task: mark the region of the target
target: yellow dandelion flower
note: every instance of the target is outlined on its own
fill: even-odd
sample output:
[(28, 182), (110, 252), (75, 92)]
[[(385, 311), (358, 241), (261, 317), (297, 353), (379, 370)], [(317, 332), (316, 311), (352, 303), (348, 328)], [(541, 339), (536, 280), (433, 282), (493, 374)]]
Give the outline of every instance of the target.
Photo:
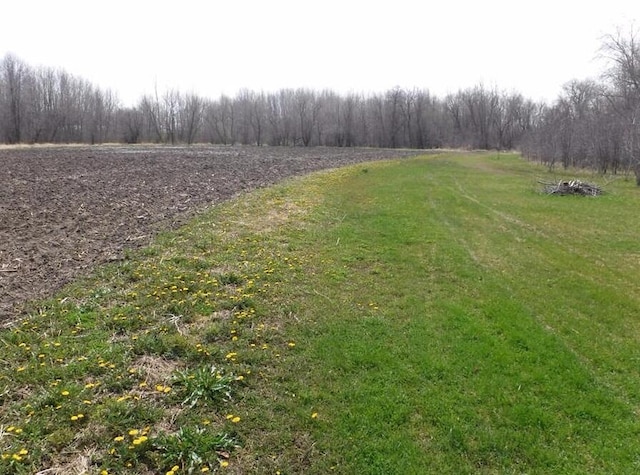
[(130, 436), (134, 436), (139, 434), (139, 430), (135, 429), (133, 429), (128, 432), (128, 433)]
[(21, 455), (26, 455), (28, 454), (28, 450), (24, 448), (23, 448), (17, 453)]
[(120, 442), (124, 440), (124, 436), (118, 436), (114, 438), (115, 443), (116, 442)]
[(149, 437), (145, 436), (140, 436), (140, 437), (133, 440), (133, 445), (140, 445), (147, 441)]
[(210, 471), (209, 467), (205, 466), (203, 467), (202, 467), (200, 471), (201, 473), (205, 473)]
[(221, 461), (220, 462), (220, 466), (224, 468), (229, 466), (229, 462), (225, 460)]
[(64, 396), (68, 396), (70, 394), (69, 391), (65, 390), (61, 392), (61, 395)]
[(316, 419), (318, 417), (318, 413), (317, 412), (313, 412), (315, 413), (312, 413), (311, 417), (312, 419)]

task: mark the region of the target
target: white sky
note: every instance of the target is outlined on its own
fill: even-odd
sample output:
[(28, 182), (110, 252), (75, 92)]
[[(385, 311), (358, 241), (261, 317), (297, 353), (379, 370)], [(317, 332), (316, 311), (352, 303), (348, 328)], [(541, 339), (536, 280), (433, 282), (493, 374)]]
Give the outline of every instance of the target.
[(441, 0), (437, 1), (385, 0), (200, 0), (107, 0), (6, 0), (1, 8), (0, 58), (10, 51), (32, 66), (58, 67), (100, 86), (116, 91), (124, 104), (135, 104), (142, 94), (173, 87), (215, 99), (222, 93), (233, 95), (240, 89), (272, 91), (285, 87), (329, 88), (338, 92), (381, 92), (394, 86), (425, 88), (440, 96), (481, 83), (509, 91), (518, 91), (533, 99), (554, 100), (567, 80), (597, 77), (603, 66), (597, 55), (603, 34), (614, 33), (616, 28), (640, 27), (640, 0), (575, 1), (551, 0)]

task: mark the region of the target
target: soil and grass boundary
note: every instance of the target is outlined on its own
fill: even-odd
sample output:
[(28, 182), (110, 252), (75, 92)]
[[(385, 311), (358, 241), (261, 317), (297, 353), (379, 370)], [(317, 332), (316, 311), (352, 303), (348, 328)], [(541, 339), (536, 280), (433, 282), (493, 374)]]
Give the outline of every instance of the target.
[(315, 174), (243, 195), (209, 210), (174, 231), (161, 234), (148, 245), (64, 288), (52, 299), (35, 303), (27, 316), (2, 332), (3, 363), (0, 375), (2, 454), (0, 465), (6, 473), (399, 473), (635, 473), (639, 458), (637, 343), (639, 302), (636, 240), (638, 195), (632, 182), (610, 181), (606, 194), (597, 198), (548, 196), (537, 189), (543, 170), (511, 154), (449, 154), (365, 164)]

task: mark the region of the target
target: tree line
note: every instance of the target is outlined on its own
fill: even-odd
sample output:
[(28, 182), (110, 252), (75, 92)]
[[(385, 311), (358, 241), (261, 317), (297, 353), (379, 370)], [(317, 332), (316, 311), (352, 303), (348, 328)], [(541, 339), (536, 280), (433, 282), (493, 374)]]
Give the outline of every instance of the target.
[(531, 127), (536, 105), (518, 93), (510, 93), (479, 85), (441, 99), (432, 95), (428, 90), (396, 88), (374, 94), (352, 93), (342, 95), (330, 90), (284, 89), (272, 92), (241, 90), (233, 96), (224, 95), (213, 99), (173, 89), (144, 95), (134, 107), (122, 107), (115, 92), (97, 87), (62, 70), (43, 67), (35, 69), (10, 53), (0, 61), (0, 141), (7, 143), (104, 143), (108, 142), (188, 144), (197, 143), (297, 146), (326, 146), (405, 147), (418, 149), (452, 147), (511, 149), (518, 146), (524, 133)]
[(9, 53), (0, 61), (0, 141), (7, 143), (180, 143), (245, 144), (284, 146), (401, 147), (421, 149), (447, 147), (481, 149), (520, 149), (526, 157), (544, 162), (550, 167), (592, 167), (604, 172), (634, 172), (640, 186), (640, 46), (637, 33), (632, 30), (626, 35), (619, 31), (603, 39), (602, 50), (607, 66), (602, 78), (569, 81), (553, 104), (535, 102), (516, 92), (508, 92), (480, 84), (440, 98), (423, 89), (393, 88), (383, 92), (368, 94), (359, 93), (339, 94), (331, 90), (283, 89), (272, 92), (241, 90), (233, 96), (223, 95), (214, 99), (174, 89), (143, 95), (134, 107), (122, 107), (116, 93), (98, 87), (63, 70), (45, 67), (35, 68)]
[(541, 108), (531, 129), (519, 147), (526, 156), (546, 163), (551, 168), (558, 165), (565, 167), (586, 167), (598, 170), (603, 173), (635, 173), (636, 181), (640, 187), (640, 46), (638, 35), (634, 30), (625, 35), (620, 31), (603, 38), (601, 53), (607, 64), (601, 79), (572, 80), (566, 84), (557, 100), (552, 104)]

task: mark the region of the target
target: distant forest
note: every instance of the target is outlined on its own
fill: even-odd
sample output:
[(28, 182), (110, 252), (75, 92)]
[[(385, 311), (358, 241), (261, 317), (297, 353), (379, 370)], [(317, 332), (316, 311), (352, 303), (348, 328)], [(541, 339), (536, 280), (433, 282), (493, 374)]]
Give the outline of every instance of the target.
[(290, 146), (313, 146), (414, 148), (418, 149), (449, 148), (520, 150), (526, 156), (550, 165), (589, 167), (604, 172), (633, 172), (640, 186), (640, 46), (637, 32), (632, 29), (627, 33), (619, 32), (603, 38), (601, 53), (608, 65), (602, 78), (569, 81), (553, 103), (537, 103), (516, 92), (506, 92), (480, 84), (442, 98), (433, 96), (427, 89), (404, 89), (399, 87), (373, 94), (353, 93), (342, 95), (330, 90), (284, 89), (273, 92), (241, 90), (232, 97), (224, 95), (214, 99), (175, 90), (156, 92), (142, 96), (134, 107), (122, 107), (115, 92), (102, 89), (63, 70), (44, 67), (34, 68), (10, 53), (0, 60), (0, 141), (7, 143), (139, 143), (190, 144), (197, 143)]

